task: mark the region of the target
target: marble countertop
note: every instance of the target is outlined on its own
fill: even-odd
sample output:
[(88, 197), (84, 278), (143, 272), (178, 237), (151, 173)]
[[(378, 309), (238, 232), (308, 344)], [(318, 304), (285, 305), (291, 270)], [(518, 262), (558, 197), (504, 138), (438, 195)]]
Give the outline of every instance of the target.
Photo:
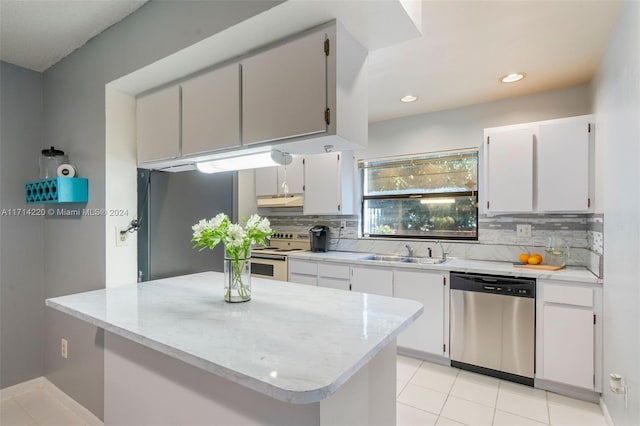
[(252, 300), (244, 303), (226, 303), (223, 299), (223, 274), (214, 272), (207, 272), (47, 299), (46, 305), (172, 357), (282, 401), (301, 404), (317, 402), (328, 397), (407, 327), (423, 312), (423, 305), (413, 301), (281, 282), (252, 277)]
[(364, 265), (370, 266), (391, 267), (399, 269), (416, 269), (479, 273), (499, 275), (526, 277), (594, 284), (602, 283), (602, 281), (586, 268), (578, 266), (569, 266), (564, 269), (557, 271), (517, 268), (510, 262), (470, 260), (455, 258), (450, 258), (441, 264), (427, 264), (365, 260), (369, 253), (332, 251), (326, 252), (313, 252), (305, 251), (288, 253), (290, 258)]

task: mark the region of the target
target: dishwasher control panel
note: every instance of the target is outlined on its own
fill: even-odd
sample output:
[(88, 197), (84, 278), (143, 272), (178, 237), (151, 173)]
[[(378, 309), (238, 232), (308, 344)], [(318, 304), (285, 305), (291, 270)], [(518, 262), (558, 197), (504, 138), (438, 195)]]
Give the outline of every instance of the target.
[(457, 289), (460, 290), (509, 296), (529, 298), (535, 298), (535, 289), (536, 281), (532, 278), (522, 278), (503, 276), (484, 275), (468, 273), (451, 273), (451, 290)]

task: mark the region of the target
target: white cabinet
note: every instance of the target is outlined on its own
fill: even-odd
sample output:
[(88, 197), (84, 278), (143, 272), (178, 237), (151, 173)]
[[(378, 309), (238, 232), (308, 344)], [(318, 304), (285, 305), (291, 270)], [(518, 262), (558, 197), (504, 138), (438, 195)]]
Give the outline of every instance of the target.
[(350, 282), (352, 291), (374, 294), (385, 296), (393, 297), (393, 271), (390, 269), (386, 269), (374, 267), (352, 266), (351, 269), (351, 277)]
[(353, 153), (348, 152), (328, 153), (308, 156), (304, 157), (304, 176), (305, 198), (303, 211), (304, 215), (322, 215), (353, 214)]
[(290, 165), (284, 166), (267, 167), (263, 168), (255, 169), (255, 180), (256, 196), (275, 196), (285, 194), (284, 187), (285, 181), (288, 188), (287, 194), (299, 194), (303, 193), (304, 183), (304, 179), (303, 158), (299, 156), (294, 156)]
[(181, 156), (180, 147), (180, 86), (173, 86), (158, 91), (137, 99), (136, 111), (137, 131), (137, 159), (138, 163), (175, 158)]
[(531, 212), (533, 208), (533, 131), (529, 128), (498, 131), (489, 132), (485, 137), (486, 144), (487, 186), (487, 210), (499, 212)]
[(448, 272), (395, 270), (393, 278), (393, 297), (414, 300), (424, 305), (424, 313), (398, 337), (397, 345), (401, 348), (443, 356), (448, 356), (448, 309), (449, 303)]
[(210, 72), (187, 81), (182, 84), (182, 156), (215, 151), (227, 148), (239, 147), (241, 143), (240, 136), (240, 67), (237, 63)]
[(317, 285), (318, 262), (308, 260), (288, 258), (288, 281), (301, 284), (312, 285)]
[(486, 202), (483, 206), (487, 213), (576, 212), (588, 212), (593, 204), (593, 148), (594, 140), (590, 122), (593, 116), (579, 116), (510, 126), (485, 129), (484, 167)]
[(598, 320), (601, 310), (601, 288), (592, 285), (545, 280), (537, 280), (537, 363), (536, 378), (595, 391), (600, 391), (601, 329)]
[[(318, 147), (315, 151), (320, 153), (324, 144), (330, 144), (338, 150), (345, 146), (366, 148), (368, 136), (367, 117), (367, 82), (366, 77), (367, 51), (353, 39), (340, 24), (327, 25), (242, 60), (242, 137), (244, 145), (277, 141), (308, 140), (311, 145)], [(312, 141), (320, 136), (323, 141)]]
[(320, 262), (318, 265), (318, 286), (343, 290), (350, 290), (350, 264), (325, 262)]
[(584, 116), (540, 125), (536, 147), (537, 171), (537, 211), (544, 212), (555, 212), (588, 211), (591, 205), (590, 182), (590, 144), (591, 128), (588, 117)]
[(327, 106), (326, 93), (326, 65), (327, 57), (324, 52), (325, 32), (320, 30), (256, 55), (242, 61), (243, 101), (242, 105), (243, 113), (243, 143), (248, 144), (277, 140), (295, 136), (318, 134), (326, 132), (327, 124), (324, 117)]

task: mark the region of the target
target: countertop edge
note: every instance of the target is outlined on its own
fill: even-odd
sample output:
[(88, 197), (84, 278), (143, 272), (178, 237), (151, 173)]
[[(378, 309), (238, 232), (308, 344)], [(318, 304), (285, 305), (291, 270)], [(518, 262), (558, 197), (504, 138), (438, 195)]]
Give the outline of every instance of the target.
[[(499, 269), (491, 269), (492, 264), (497, 264), (501, 266), (508, 266), (510, 262), (473, 260), (452, 258), (441, 264), (426, 264), (367, 260), (362, 259), (370, 254), (362, 252), (349, 252), (331, 251), (322, 253), (305, 251), (303, 252), (293, 252), (289, 254), (289, 258), (296, 259), (357, 265), (365, 265), (371, 267), (378, 267), (402, 269), (460, 272), (483, 273), (498, 275), (504, 275), (573, 282), (598, 285), (603, 283), (603, 279), (599, 278), (586, 268), (577, 266), (557, 271), (535, 270), (529, 270), (525, 268)], [(486, 262), (486, 266), (478, 267), (452, 264), (452, 262)], [(577, 275), (571, 276), (562, 276), (570, 271), (584, 272), (584, 276)]]

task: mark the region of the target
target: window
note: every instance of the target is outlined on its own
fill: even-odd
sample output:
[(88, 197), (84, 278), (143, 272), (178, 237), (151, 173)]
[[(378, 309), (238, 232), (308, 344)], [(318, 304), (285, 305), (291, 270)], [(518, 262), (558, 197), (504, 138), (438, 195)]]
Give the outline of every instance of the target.
[(387, 237), (477, 240), (477, 174), (478, 150), (465, 150), (420, 155), (402, 158), (398, 157), (370, 160), (360, 160), (358, 165), (361, 173), (362, 193), (362, 235), (366, 237)]

